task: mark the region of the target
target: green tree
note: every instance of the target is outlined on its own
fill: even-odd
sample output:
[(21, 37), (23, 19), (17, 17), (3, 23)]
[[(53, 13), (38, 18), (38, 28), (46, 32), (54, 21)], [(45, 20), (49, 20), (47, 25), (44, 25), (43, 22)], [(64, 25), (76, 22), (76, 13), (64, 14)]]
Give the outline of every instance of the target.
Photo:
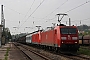
[(13, 39), (12, 38), (9, 28), (5, 28), (5, 38), (6, 42), (9, 42), (9, 39)]

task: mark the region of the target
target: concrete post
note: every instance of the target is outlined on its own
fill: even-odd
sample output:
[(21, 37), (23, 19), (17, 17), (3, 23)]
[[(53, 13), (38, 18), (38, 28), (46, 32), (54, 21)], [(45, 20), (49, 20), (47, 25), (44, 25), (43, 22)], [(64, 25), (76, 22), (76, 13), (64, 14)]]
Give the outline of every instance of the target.
[(0, 48), (2, 45), (2, 27), (4, 26), (0, 25)]

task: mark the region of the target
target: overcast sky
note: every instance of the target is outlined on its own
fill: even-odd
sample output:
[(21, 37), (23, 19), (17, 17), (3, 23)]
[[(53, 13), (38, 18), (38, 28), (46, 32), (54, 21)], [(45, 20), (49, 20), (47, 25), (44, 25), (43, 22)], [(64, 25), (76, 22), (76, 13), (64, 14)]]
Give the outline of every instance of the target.
[[(57, 18), (59, 16), (55, 15), (59, 13), (65, 13), (69, 15), (67, 16), (66, 16), (62, 19), (61, 23), (62, 23), (66, 24), (66, 20), (67, 22), (67, 26), (68, 24), (68, 18), (71, 18), (71, 24), (74, 25), (78, 25), (76, 26), (80, 25), (80, 20), (81, 22), (81, 24), (85, 24), (90, 25), (90, 0), (0, 0), (0, 5), (3, 5), (4, 7), (4, 13), (5, 23), (5, 27), (8, 27), (10, 30), (11, 34), (16, 34), (21, 32), (22, 33), (27, 32), (31, 32), (36, 30), (38, 29), (34, 26), (40, 25), (42, 29), (43, 28), (44, 29), (49, 26), (52, 26), (52, 23), (56, 23), (56, 24), (58, 23)], [(26, 27), (30, 27), (31, 28), (26, 28)], [(1, 15), (0, 18), (1, 20)], [(13, 28), (16, 27), (18, 28)]]

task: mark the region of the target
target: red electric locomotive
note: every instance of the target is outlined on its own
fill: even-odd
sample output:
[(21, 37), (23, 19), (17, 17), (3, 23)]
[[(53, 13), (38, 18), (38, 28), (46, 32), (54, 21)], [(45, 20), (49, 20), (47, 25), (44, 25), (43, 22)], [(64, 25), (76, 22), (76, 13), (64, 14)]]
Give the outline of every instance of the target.
[(49, 30), (44, 32), (41, 32), (41, 37), (40, 44), (43, 45), (47, 46), (51, 48), (54, 47), (55, 50), (65, 51), (63, 52), (67, 51), (68, 52), (76, 52), (79, 48), (79, 43), (78, 34), (78, 30), (76, 26), (56, 26), (53, 30)]
[(40, 31), (34, 34), (32, 34), (32, 43), (35, 44), (40, 44), (41, 37), (40, 33), (42, 33)]
[(69, 51), (76, 52), (79, 48), (79, 43), (78, 30), (76, 26), (58, 26), (60, 27), (56, 27), (56, 28), (58, 32), (57, 36), (58, 34), (57, 38), (58, 36), (58, 42), (61, 42), (59, 43), (58, 44), (58, 48), (60, 45), (61, 50), (64, 51)]

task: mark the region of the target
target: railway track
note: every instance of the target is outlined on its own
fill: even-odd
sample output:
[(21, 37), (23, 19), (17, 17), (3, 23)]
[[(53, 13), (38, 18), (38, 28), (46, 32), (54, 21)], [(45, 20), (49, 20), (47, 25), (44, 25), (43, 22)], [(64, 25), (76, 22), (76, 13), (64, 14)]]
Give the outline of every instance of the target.
[(86, 57), (82, 55), (73, 54), (69, 55), (61, 54), (60, 55), (70, 59), (73, 60), (90, 60), (90, 57)]
[(90, 58), (88, 57), (83, 56), (85, 55), (77, 55), (75, 56), (83, 59), (90, 60)]
[(29, 49), (28, 47), (21, 45), (17, 46), (16, 44), (17, 48), (18, 48), (31, 60), (51, 60), (51, 59), (38, 53), (34, 51)]
[[(29, 55), (29, 58), (32, 58), (30, 60), (38, 60), (39, 59), (39, 60), (90, 60), (90, 57), (87, 57), (82, 55), (72, 54), (71, 55), (68, 55), (68, 54), (55, 54), (55, 53), (52, 53), (50, 55), (48, 55), (49, 58), (46, 57), (46, 55), (44, 57), (43, 54), (45, 54), (45, 53), (47, 54), (46, 52), (44, 53), (44, 50), (43, 53), (40, 52), (40, 49), (37, 50), (37, 49), (35, 49), (36, 51), (38, 51), (39, 53), (35, 52), (34, 50), (31, 50), (28, 46), (25, 45), (22, 45), (20, 46), (20, 45), (18, 46), (20, 50), (24, 50), (22, 52), (28, 56)], [(30, 54), (34, 54), (30, 56), (29, 54), (26, 54), (26, 52), (24, 52), (28, 50), (30, 52)], [(63, 59), (60, 59), (61, 57), (65, 57)], [(37, 57), (37, 54), (40, 58), (36, 58)], [(36, 55), (36, 57), (31, 57)], [(55, 57), (53, 59), (51, 57)], [(32, 59), (35, 58), (35, 59)], [(57, 56), (57, 55), (59, 55)], [(22, 47), (21, 47), (22, 46)], [(38, 50), (39, 50), (39, 51)], [(28, 52), (27, 52), (28, 53)], [(40, 54), (41, 53), (41, 54)], [(49, 54), (49, 53), (48, 53)], [(53, 56), (54, 55), (54, 56)]]

